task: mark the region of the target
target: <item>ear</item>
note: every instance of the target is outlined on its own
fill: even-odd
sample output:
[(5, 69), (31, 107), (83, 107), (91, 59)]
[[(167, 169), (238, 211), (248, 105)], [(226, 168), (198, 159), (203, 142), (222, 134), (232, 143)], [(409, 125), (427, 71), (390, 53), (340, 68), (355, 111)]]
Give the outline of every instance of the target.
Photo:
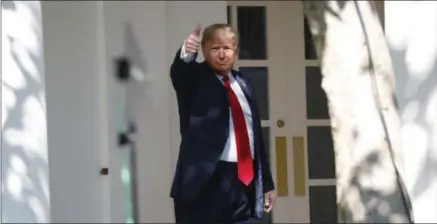
[(204, 45), (202, 45), (201, 48), (203, 56), (206, 57), (207, 53), (207, 52)]
[(238, 44), (236, 44), (234, 52), (235, 52), (236, 57), (238, 57), (239, 53), (240, 53), (240, 49)]

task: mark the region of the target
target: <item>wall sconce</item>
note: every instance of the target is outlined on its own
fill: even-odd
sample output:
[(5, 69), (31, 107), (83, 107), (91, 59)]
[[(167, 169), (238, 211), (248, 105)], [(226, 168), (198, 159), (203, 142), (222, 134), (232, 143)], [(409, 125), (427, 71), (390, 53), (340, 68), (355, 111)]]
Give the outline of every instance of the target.
[(120, 132), (118, 135), (118, 143), (121, 147), (129, 144), (133, 144), (136, 140), (136, 128), (134, 124), (132, 122), (129, 126), (128, 130), (124, 132)]
[(145, 74), (143, 70), (139, 67), (132, 63), (131, 62), (127, 57), (120, 57), (116, 59), (116, 77), (117, 77), (119, 81), (126, 82), (130, 81), (132, 78), (135, 82), (139, 83), (144, 82), (145, 78)]
[(129, 59), (126, 57), (121, 57), (117, 59), (116, 60), (116, 77), (121, 81), (127, 81), (129, 80), (131, 76), (130, 71), (131, 67)]

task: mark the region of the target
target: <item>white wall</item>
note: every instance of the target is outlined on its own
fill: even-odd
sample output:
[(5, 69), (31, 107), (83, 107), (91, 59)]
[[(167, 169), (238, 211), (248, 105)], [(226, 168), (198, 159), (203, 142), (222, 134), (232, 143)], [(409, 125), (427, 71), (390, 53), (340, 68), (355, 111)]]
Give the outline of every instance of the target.
[(405, 156), (406, 184), (411, 196), (413, 207), (413, 211), (416, 223), (433, 223), (437, 222), (437, 134), (437, 1), (385, 1), (385, 24), (386, 34), (391, 54), (397, 82), (397, 96), (403, 123), (402, 132), (402, 143)]
[[(120, 104), (127, 103), (132, 107), (129, 112), (135, 118), (139, 130), (136, 157), (138, 177), (139, 222), (173, 222), (173, 206), (169, 193), (179, 141), (177, 110), (174, 93), (169, 78), (169, 67), (175, 52), (186, 36), (198, 23), (205, 25), (215, 22), (226, 22), (226, 1), (193, 1), (189, 2), (155, 1), (123, 1), (57, 2), (50, 1), (42, 3), (43, 10), (46, 59), (49, 149), (51, 166), (52, 222), (124, 222), (122, 206), (122, 187), (120, 182), (119, 153), (115, 137), (125, 118)], [(129, 84), (129, 95), (133, 97), (127, 102), (120, 102), (126, 93), (125, 87), (114, 79), (113, 60), (122, 55), (128, 56), (145, 77), (144, 82)], [(103, 166), (110, 166), (110, 176), (99, 176), (99, 169)]]
[(39, 2), (10, 1), (6, 2), (2, 1), (1, 5), (2, 23), (2, 91), (1, 95), (2, 109), (1, 115), (2, 119), (1, 146), (1, 207), (0, 219), (2, 223), (19, 223), (50, 222), (49, 166), (48, 161), (45, 88), (44, 61), (42, 38), (41, 6)]
[(102, 192), (108, 184), (107, 178), (99, 176), (99, 170), (104, 159), (101, 151), (105, 146), (106, 137), (100, 126), (105, 123), (104, 110), (100, 105), (103, 97), (102, 81), (104, 84), (104, 78), (99, 63), (99, 43), (100, 39), (98, 27), (98, 2), (94, 1), (68, 2), (61, 2), (51, 1), (42, 3), (44, 37), (46, 68), (49, 160), (53, 165), (50, 170), (51, 177), (50, 184), (53, 222), (101, 222), (105, 220), (104, 202), (109, 195), (107, 191), (103, 194)]

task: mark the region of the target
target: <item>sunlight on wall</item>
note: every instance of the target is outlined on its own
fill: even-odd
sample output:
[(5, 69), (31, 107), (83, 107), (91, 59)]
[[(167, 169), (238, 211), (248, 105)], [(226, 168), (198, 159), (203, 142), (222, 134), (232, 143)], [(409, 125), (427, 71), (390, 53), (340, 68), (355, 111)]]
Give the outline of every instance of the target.
[(402, 132), (402, 143), (405, 156), (405, 162), (407, 186), (412, 198), (414, 216), (417, 223), (424, 222), (437, 222), (437, 200), (437, 177), (435, 173), (437, 169), (437, 70), (437, 1), (412, 1), (398, 2), (386, 1), (386, 33), (392, 57), (397, 81), (397, 94), (403, 123)]
[(1, 222), (49, 222), (50, 218), (49, 199), (47, 142), (46, 131), (46, 112), (44, 86), (44, 72), (43, 67), (41, 10), (39, 2), (23, 2), (10, 1), (2, 3), (2, 141), (1, 163), (2, 169), (2, 212)]

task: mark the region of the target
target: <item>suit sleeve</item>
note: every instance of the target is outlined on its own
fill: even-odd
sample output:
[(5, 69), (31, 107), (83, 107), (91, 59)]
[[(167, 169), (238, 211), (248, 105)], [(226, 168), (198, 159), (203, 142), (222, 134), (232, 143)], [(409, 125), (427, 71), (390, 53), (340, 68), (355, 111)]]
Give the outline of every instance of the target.
[(196, 61), (197, 54), (189, 54), (185, 52), (184, 45), (177, 51), (174, 59), (170, 69), (170, 75), (173, 86), (178, 94), (185, 94), (193, 88), (197, 82), (198, 78), (198, 64)]
[[(262, 166), (261, 169), (262, 169), (263, 185), (263, 193), (266, 193), (275, 189), (275, 188), (270, 168), (270, 163), (268, 160), (265, 144), (262, 133), (261, 135), (260, 133), (260, 140), (259, 138), (260, 144), (259, 142), (260, 148), (259, 152), (260, 154), (260, 158)], [(259, 120), (255, 121), (257, 126), (258, 126), (259, 130), (262, 130), (260, 120), (258, 119)]]

